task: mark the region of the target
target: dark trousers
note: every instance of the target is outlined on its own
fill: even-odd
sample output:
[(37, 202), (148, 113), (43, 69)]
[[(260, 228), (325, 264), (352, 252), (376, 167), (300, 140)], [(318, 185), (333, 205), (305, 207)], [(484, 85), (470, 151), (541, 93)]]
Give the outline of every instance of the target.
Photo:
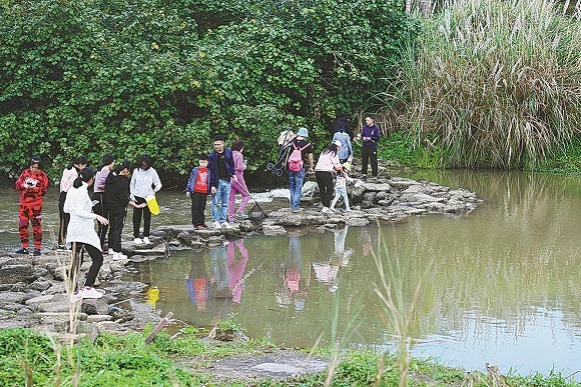
[(195, 192), (190, 195), (191, 201), (191, 205), (192, 225), (197, 226), (205, 223), (205, 218), (204, 213), (206, 205), (207, 199), (207, 194)]
[(368, 168), (368, 163), (370, 160), (372, 173), (373, 177), (377, 177), (378, 172), (377, 155), (377, 148), (369, 147), (362, 147), (362, 174), (366, 176)]
[(328, 207), (330, 206), (331, 200), (334, 192), (333, 181), (333, 177), (331, 172), (317, 171), (315, 173), (316, 179), (319, 189), (323, 206)]
[[(109, 219), (106, 198), (104, 192), (97, 192), (93, 194), (92, 200), (94, 204), (93, 207), (93, 212), (106, 218)], [(105, 240), (107, 233), (108, 225), (104, 225), (97, 221), (98, 230), (97, 228), (97, 234), (99, 238), (102, 248), (105, 244)]]
[(68, 193), (64, 191), (60, 193), (58, 206), (59, 210), (59, 225), (58, 246), (64, 246), (65, 244), (66, 236), (68, 224), (70, 220), (70, 214), (64, 212), (64, 205), (66, 198), (67, 194)]
[(109, 207), (109, 218), (110, 226), (108, 238), (108, 247), (113, 249), (114, 252), (121, 252), (121, 246), (122, 232), (127, 212), (125, 207), (118, 208), (114, 207)]
[[(140, 236), (139, 232), (142, 216), (144, 221), (143, 236), (149, 238), (150, 234), (151, 212), (147, 206), (143, 208), (134, 208), (133, 215), (133, 234), (134, 238), (139, 238)], [(146, 200), (143, 198), (135, 196), (135, 203), (139, 205), (140, 204), (146, 203)]]
[(103, 256), (101, 251), (93, 246), (83, 243), (73, 242), (73, 256), (69, 276), (75, 292), (78, 290), (78, 277), (80, 268), (83, 262), (83, 258), (82, 249), (84, 248), (92, 259), (92, 263), (87, 274), (85, 281), (85, 287), (93, 287), (98, 274), (103, 262)]

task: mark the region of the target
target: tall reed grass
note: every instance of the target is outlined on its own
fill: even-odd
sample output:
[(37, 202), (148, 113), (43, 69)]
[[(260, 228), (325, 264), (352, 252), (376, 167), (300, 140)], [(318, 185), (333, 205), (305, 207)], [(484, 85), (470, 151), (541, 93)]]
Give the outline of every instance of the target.
[(399, 74), (393, 92), (385, 93), (386, 108), (382, 113), (386, 115), (398, 115), (397, 126), (406, 130), (411, 130), (415, 137), (415, 146), (434, 146), (444, 149), (449, 167), (467, 167), (532, 168), (567, 145), (574, 137), (579, 135), (581, 127), (581, 28), (580, 13), (564, 14), (563, 8), (550, 0), (457, 0), (448, 5), (438, 14), (425, 18), (424, 29), (418, 41), (410, 45), (404, 58), (399, 64)]

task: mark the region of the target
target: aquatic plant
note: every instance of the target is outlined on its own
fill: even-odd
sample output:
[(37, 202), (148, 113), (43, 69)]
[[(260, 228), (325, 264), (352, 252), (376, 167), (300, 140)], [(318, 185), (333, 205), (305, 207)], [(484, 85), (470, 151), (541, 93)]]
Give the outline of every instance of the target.
[(488, 166), (504, 168), (525, 167), (532, 168), (567, 145), (579, 132), (581, 125), (581, 26), (578, 14), (573, 17), (564, 13), (558, 4), (550, 0), (514, 0), (506, 2), (495, 0), (460, 0), (449, 4), (440, 13), (425, 19), (424, 30), (418, 42), (409, 45), (407, 58), (399, 62), (400, 76), (394, 84), (396, 92), (385, 93), (384, 98), (388, 106), (383, 113), (397, 117), (397, 126), (413, 133), (415, 146), (427, 149), (443, 149), (447, 165), (455, 167), (471, 167)]

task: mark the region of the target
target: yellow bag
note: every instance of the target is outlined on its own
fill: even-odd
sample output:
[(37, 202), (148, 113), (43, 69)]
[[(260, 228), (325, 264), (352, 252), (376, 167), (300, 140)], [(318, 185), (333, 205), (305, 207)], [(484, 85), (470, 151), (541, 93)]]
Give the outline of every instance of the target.
[(152, 215), (156, 215), (160, 213), (160, 209), (155, 196), (151, 195), (145, 198), (147, 206)]

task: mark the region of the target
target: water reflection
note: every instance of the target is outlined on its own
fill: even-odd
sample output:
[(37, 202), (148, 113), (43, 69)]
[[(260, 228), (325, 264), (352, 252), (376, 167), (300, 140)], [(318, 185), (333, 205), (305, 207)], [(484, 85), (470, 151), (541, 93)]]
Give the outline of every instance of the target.
[[(581, 257), (578, 226), (581, 209), (581, 178), (510, 172), (431, 171), (415, 176), (453, 187), (462, 187), (476, 192), (486, 201), (469, 215), (438, 215), (409, 218), (398, 223), (346, 228), (323, 233), (303, 228), (287, 236), (256, 236), (198, 252), (186, 251), (173, 252), (169, 259), (138, 264), (139, 274), (132, 278), (158, 287), (162, 296), (155, 305), (163, 314), (172, 311), (179, 319), (197, 326), (209, 326), (233, 314), (251, 337), (269, 337), (281, 344), (308, 348), (321, 338), (323, 344), (330, 342), (332, 322), (337, 319), (336, 332), (348, 331), (356, 309), (359, 326), (350, 341), (351, 345), (387, 349), (393, 344), (393, 334), (381, 319), (382, 311), (373, 287), (381, 280), (372, 256), (378, 253), (387, 270), (397, 262), (400, 266), (402, 298), (410, 300), (419, 279), (423, 280), (420, 300), (410, 334), (414, 338), (413, 353), (417, 356), (434, 356), (451, 365), (483, 370), (485, 362), (497, 364), (503, 372), (511, 368), (524, 374), (536, 370), (547, 373), (554, 367), (568, 375), (578, 370), (581, 363), (581, 286)], [(161, 192), (159, 200), (163, 210), (155, 224), (189, 223), (187, 216), (180, 220), (185, 199), (178, 193)], [(14, 230), (12, 234), (17, 242), (15, 217), (2, 216), (0, 228)], [(53, 220), (50, 211), (45, 211), (45, 224), (58, 223), (55, 196)], [(0, 204), (0, 212), (5, 215), (17, 213), (17, 205)]]

